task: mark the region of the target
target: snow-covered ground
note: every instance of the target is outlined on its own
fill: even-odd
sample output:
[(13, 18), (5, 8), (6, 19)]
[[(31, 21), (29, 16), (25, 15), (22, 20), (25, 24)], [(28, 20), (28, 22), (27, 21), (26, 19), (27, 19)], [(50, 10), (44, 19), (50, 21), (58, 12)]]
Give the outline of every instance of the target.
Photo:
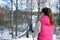
[[(11, 40), (12, 38), (12, 36), (13, 35), (9, 34), (9, 30), (5, 29), (7, 30), (3, 30), (3, 31), (4, 32), (0, 31), (0, 40), (4, 39)], [(27, 40), (30, 39), (28, 40), (33, 40), (33, 38), (31, 34), (29, 34), (29, 38), (26, 38), (26, 36), (24, 36), (20, 38), (12, 39), (14, 40), (25, 40), (23, 39)], [(57, 38), (58, 36), (54, 34), (53, 36), (53, 40), (59, 40)], [(37, 37), (35, 37), (34, 40), (37, 40)]]
[[(15, 40), (37, 40), (37, 37), (33, 38), (34, 37), (30, 38), (19, 38)], [(53, 40), (57, 40), (59, 39), (56, 39), (56, 35), (53, 35)]]

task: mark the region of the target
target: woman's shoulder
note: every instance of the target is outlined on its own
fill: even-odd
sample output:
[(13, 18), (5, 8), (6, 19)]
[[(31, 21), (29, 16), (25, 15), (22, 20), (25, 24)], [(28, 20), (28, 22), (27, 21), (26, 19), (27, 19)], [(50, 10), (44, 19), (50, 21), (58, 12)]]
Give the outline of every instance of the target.
[(40, 20), (42, 24), (43, 23), (46, 25), (51, 25), (49, 17), (45, 15), (46, 16), (42, 16)]
[(47, 15), (43, 15), (42, 18), (49, 18)]
[(47, 15), (43, 15), (40, 19), (41, 20), (49, 20), (49, 17)]

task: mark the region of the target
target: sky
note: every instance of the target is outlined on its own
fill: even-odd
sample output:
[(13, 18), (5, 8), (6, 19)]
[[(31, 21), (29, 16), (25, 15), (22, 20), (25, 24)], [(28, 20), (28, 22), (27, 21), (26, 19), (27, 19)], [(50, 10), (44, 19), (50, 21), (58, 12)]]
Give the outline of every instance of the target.
[[(21, 10), (26, 10), (27, 6), (26, 5), (26, 0), (21, 0), (23, 1), (19, 0), (18, 1), (18, 9)], [(11, 4), (10, 0), (0, 0), (0, 3), (1, 7), (7, 7), (11, 9)], [(33, 2), (35, 3), (31, 5), (33, 5), (32, 9), (33, 7), (33, 11), (37, 11), (38, 10), (37, 7), (38, 9), (37, 2), (34, 0)], [(16, 0), (13, 0), (13, 10), (16, 10), (15, 4), (16, 6)], [(22, 5), (20, 4), (23, 3)], [(8, 5), (8, 3), (9, 3), (9, 4)], [(30, 5), (29, 4), (29, 6), (30, 6)]]
[[(50, 0), (49, 2), (50, 2), (50, 5), (49, 5), (48, 1), (43, 6), (45, 6), (45, 7), (50, 7), (52, 9), (53, 12), (56, 12), (56, 9), (58, 11), (58, 9), (55, 7), (58, 6), (56, 3), (58, 3), (58, 1), (57, 0)], [(29, 8), (30, 7), (30, 5), (26, 6), (26, 0), (22, 0), (22, 1), (21, 0), (18, 0), (18, 8), (19, 10), (26, 10), (26, 8)], [(10, 0), (0, 0), (0, 4), (3, 7), (8, 9), (11, 9), (11, 3)], [(32, 0), (33, 1), (33, 4), (32, 5), (34, 6), (32, 7), (33, 11), (38, 11), (38, 5), (37, 5), (37, 1), (36, 0)], [(16, 5), (16, 0), (13, 0), (13, 10), (16, 10), (15, 4)], [(8, 4), (8, 3), (10, 3)], [(22, 3), (23, 3), (23, 4)], [(21, 4), (22, 4), (22, 5)], [(41, 6), (40, 7), (41, 7)]]
[[(0, 0), (0, 4), (2, 7), (7, 6), (11, 8), (11, 4), (10, 0)], [(16, 5), (16, 0), (13, 0), (13, 10), (16, 10), (15, 3)], [(19, 6), (18, 4), (20, 10), (21, 9), (23, 10), (27, 7), (24, 5)], [(19, 1), (18, 3), (20, 4)], [(24, 6), (22, 7), (20, 6)], [(9, 3), (9, 4), (8, 5), (8, 3)]]

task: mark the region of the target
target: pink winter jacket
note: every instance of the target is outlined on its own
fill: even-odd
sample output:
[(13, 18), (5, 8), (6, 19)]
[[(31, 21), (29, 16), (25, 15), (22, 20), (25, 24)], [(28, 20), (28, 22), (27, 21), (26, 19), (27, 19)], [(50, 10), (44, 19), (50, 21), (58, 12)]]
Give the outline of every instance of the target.
[(41, 30), (38, 35), (38, 40), (54, 40), (52, 39), (53, 37), (54, 29), (54, 25), (51, 25), (50, 20), (48, 16), (44, 15), (45, 16), (42, 16), (40, 20), (41, 24)]

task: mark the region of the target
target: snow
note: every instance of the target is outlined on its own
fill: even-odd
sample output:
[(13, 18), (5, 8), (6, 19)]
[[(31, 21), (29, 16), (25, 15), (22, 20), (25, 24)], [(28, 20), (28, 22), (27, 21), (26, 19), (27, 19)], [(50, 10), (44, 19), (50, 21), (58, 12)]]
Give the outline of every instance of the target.
[[(4, 32), (0, 31), (0, 39), (10, 39), (11, 40), (12, 38), (11, 34), (9, 34), (9, 31), (7, 29), (5, 30), (2, 31)], [(31, 34), (29, 34), (29, 38), (26, 38), (26, 36), (24, 36), (20, 38), (12, 39), (15, 40), (25, 40), (23, 39), (28, 40), (33, 40), (33, 38)], [(57, 40), (57, 37), (54, 33), (53, 38), (53, 40)], [(34, 40), (37, 40), (37, 37), (35, 37)], [(25, 30), (25, 32), (26, 32), (26, 31)], [(22, 34), (21, 33), (21, 35), (22, 35)]]
[(10, 32), (6, 29), (7, 30), (0, 31), (0, 35), (1, 37), (0, 38), (3, 39), (11, 39), (13, 37), (8, 33)]
[[(33, 38), (34, 37), (30, 38), (19, 38), (15, 40), (37, 40), (37, 37)], [(53, 35), (53, 40), (56, 40), (56, 35)], [(31, 36), (31, 35), (30, 34), (30, 36)]]

